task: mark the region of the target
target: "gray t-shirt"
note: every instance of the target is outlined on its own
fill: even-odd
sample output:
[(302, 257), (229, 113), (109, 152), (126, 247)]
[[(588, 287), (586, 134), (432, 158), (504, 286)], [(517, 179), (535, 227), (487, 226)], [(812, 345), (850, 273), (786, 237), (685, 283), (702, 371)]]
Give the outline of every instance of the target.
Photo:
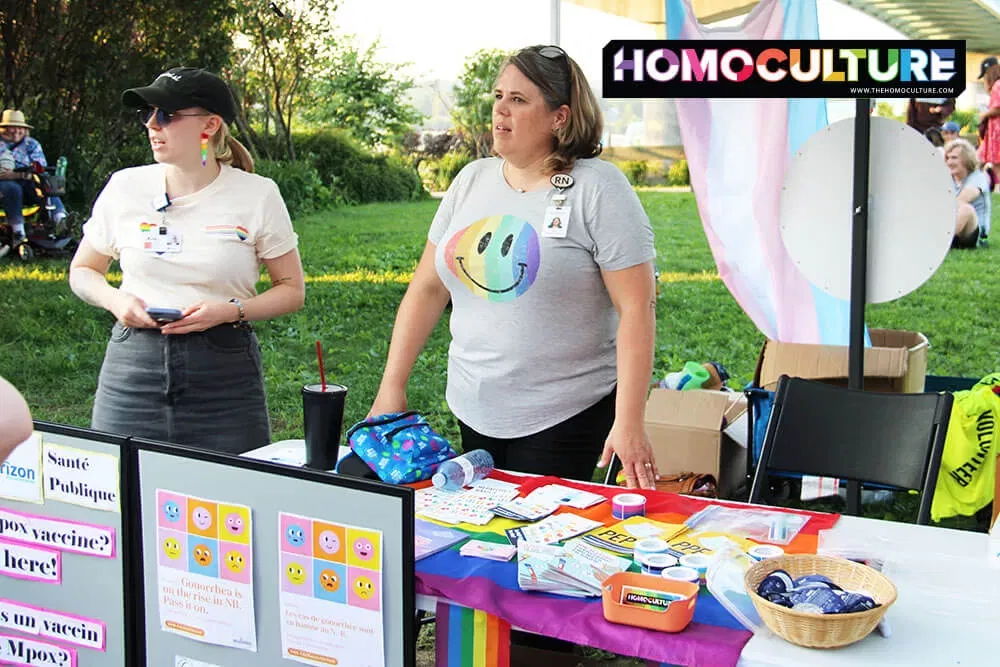
[(610, 393), (616, 384), (616, 343), (618, 318), (599, 270), (618, 271), (655, 259), (653, 231), (641, 204), (622, 172), (613, 164), (596, 159), (578, 160), (571, 173), (575, 183), (562, 191), (570, 215), (559, 215), (565, 238), (550, 236), (556, 229), (544, 231), (546, 212), (559, 192), (554, 188), (522, 193), (509, 186), (502, 174), (502, 159), (488, 158), (469, 163), (456, 177), (438, 208), (427, 238), (437, 246), (436, 268), (453, 301), (446, 399), (455, 416), (481, 434), (501, 439), (532, 435), (576, 415)]
[(990, 192), (990, 180), (984, 171), (978, 169), (967, 175), (961, 183), (955, 185), (954, 189), (956, 197), (967, 187), (979, 189), (980, 195), (970, 203), (976, 212), (978, 225), (981, 236), (988, 236), (990, 231), (992, 202)]

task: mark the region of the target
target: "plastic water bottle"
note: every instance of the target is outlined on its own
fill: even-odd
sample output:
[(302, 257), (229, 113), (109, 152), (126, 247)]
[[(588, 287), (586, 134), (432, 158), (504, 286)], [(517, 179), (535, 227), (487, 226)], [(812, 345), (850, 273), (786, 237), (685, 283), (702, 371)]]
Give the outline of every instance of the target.
[(60, 156), (57, 161), (55, 175), (61, 177), (65, 177), (68, 160), (65, 156)]
[(701, 388), (709, 379), (710, 375), (703, 365), (696, 362), (689, 361), (685, 365), (683, 370), (671, 373), (664, 377), (657, 385), (662, 388), (680, 390), (692, 390)]
[(477, 449), (441, 463), (432, 477), (433, 486), (449, 491), (457, 490), (489, 475), (494, 468), (494, 460), (487, 450)]

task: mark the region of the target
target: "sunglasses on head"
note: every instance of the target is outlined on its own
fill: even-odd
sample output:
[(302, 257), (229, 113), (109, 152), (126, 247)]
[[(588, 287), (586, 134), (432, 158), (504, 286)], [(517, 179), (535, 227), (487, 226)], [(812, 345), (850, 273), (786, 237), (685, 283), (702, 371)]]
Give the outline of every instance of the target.
[(190, 113), (170, 112), (154, 107), (143, 107), (136, 110), (137, 115), (140, 123), (146, 127), (155, 114), (158, 126), (164, 127), (168, 125), (175, 119), (179, 117), (192, 116), (207, 116), (207, 113)]
[(568, 58), (568, 56), (564, 50), (557, 46), (545, 46), (538, 49), (539, 55), (551, 59), (555, 59), (561, 57)]

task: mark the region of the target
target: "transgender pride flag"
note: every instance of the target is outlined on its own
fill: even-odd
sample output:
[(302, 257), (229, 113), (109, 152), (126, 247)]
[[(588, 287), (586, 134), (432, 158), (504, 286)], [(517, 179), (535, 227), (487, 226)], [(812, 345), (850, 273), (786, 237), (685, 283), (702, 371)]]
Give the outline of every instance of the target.
[[(677, 99), (676, 104), (682, 140), (700, 215), (722, 280), (751, 319), (766, 337), (786, 342), (847, 345), (849, 337), (849, 304), (814, 287), (792, 262), (785, 249), (779, 230), (779, 196), (784, 177), (792, 156), (809, 137), (828, 123), (824, 99)], [(762, 0), (746, 17), (738, 28), (708, 29), (699, 24), (688, 0), (666, 0), (667, 38), (681, 40), (712, 39), (819, 39), (816, 0)]]

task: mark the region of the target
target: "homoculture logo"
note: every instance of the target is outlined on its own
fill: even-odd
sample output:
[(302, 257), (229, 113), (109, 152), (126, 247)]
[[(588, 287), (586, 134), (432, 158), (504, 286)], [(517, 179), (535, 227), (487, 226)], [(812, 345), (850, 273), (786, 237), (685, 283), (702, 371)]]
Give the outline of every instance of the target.
[(602, 61), (603, 96), (607, 98), (782, 97), (818, 98), (911, 97), (919, 96), (956, 97), (966, 86), (965, 42), (961, 40), (758, 40), (613, 40), (604, 45)]

